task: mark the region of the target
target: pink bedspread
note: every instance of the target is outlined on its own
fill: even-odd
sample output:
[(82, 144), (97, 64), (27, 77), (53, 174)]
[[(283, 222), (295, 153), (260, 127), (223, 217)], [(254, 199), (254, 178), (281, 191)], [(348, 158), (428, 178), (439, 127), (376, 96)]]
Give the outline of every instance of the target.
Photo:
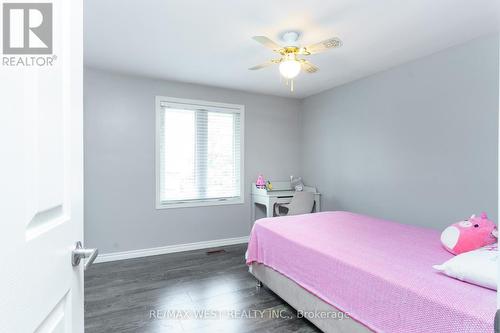
[(344, 312), (373, 330), (380, 332), (419, 332), (446, 333), (475, 332), (480, 333), (493, 332), (493, 321), (496, 308), (496, 292), (453, 279), (436, 272), (431, 265), (443, 263), (452, 256), (441, 247), (438, 231), (430, 229), (395, 223), (347, 212), (322, 212), (322, 213), (276, 218), (264, 218), (254, 224), (249, 243), (247, 264), (254, 262), (265, 264), (293, 280), (307, 290)]

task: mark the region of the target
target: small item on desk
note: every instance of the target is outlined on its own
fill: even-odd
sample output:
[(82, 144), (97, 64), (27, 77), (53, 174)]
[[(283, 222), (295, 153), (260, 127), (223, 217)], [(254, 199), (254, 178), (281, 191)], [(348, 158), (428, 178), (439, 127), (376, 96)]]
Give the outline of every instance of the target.
[(257, 188), (261, 189), (265, 189), (266, 187), (266, 183), (262, 174), (260, 175), (259, 175), (256, 181), (256, 183), (255, 183)]
[(269, 181), (267, 181), (266, 184), (266, 190), (271, 191), (273, 190), (273, 186), (271, 182)]
[(304, 185), (301, 177), (295, 178), (293, 177), (295, 176), (290, 176), (290, 178), (291, 188), (298, 192), (303, 191), (304, 187)]

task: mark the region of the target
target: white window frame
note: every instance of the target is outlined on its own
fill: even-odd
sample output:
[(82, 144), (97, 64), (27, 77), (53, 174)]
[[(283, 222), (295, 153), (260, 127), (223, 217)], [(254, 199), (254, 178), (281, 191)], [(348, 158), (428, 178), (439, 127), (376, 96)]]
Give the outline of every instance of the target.
[[(245, 115), (244, 105), (222, 103), (199, 100), (179, 98), (164, 96), (155, 96), (155, 103), (156, 110), (155, 121), (155, 163), (156, 185), (156, 209), (163, 209), (193, 207), (214, 206), (225, 205), (244, 204), (244, 191), (245, 187), (244, 182), (245, 177), (244, 168), (244, 147), (245, 127), (244, 123)], [(240, 197), (231, 199), (204, 199), (192, 201), (169, 203), (161, 201), (160, 189), (160, 116), (163, 103), (181, 104), (190, 109), (197, 110), (201, 108), (205, 110), (219, 112), (223, 109), (231, 112), (240, 114), (240, 159)]]

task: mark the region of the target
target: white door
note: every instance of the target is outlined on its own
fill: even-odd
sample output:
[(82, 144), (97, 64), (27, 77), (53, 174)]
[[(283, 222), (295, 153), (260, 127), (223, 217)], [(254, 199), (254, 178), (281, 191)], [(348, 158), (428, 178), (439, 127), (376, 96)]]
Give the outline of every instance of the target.
[[(83, 332), (83, 264), (73, 267), (71, 261), (71, 254), (76, 241), (83, 240), (83, 154), (82, 65), (82, 0), (44, 0), (53, 4), (53, 52), (56, 56), (52, 65), (38, 66), (6, 66), (3, 59), (0, 65), (0, 311), (0, 333), (45, 332)], [(23, 16), (21, 9), (12, 20), (9, 29), (21, 27), (29, 20), (30, 27), (36, 27), (44, 18), (36, 10)], [(18, 43), (44, 47), (30, 32), (28, 37), (18, 39)], [(24, 33), (22, 29), (11, 32), (13, 39)], [(24, 58), (19, 55), (0, 54), (4, 57)], [(1, 5), (18, 1), (0, 1)], [(28, 54), (26, 60), (39, 55)]]

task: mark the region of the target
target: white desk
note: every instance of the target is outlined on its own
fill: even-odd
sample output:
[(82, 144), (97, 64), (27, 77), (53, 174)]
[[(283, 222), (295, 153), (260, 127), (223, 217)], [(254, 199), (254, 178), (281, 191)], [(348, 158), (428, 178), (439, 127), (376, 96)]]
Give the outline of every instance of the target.
[[(251, 190), (252, 203), (251, 207), (252, 211), (251, 215), (252, 223), (255, 221), (255, 215), (256, 205), (262, 205), (266, 207), (266, 217), (274, 217), (274, 205), (277, 203), (289, 203), (295, 192), (291, 188), (289, 180), (283, 182), (271, 182), (273, 186), (273, 191), (268, 191), (265, 189), (260, 189), (256, 187), (255, 183), (252, 183), (252, 192)], [(320, 193), (317, 192), (316, 188), (308, 186), (304, 186), (304, 191), (313, 192), (315, 195), (315, 199), (314, 212), (320, 212)]]

